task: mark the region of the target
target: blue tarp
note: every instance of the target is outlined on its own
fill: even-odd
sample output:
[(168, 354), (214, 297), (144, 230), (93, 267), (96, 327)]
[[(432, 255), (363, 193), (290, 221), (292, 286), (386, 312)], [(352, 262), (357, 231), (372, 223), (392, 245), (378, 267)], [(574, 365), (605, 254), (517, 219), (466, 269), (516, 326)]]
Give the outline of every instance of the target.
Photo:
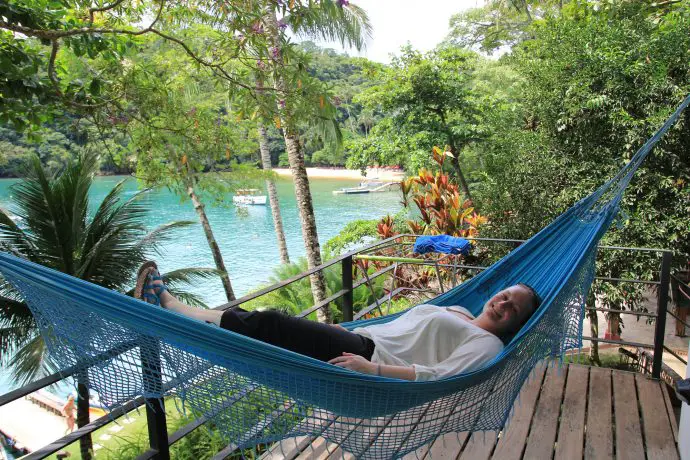
[(471, 248), (471, 243), (467, 240), (463, 238), (450, 236), (451, 235), (433, 235), (429, 236), (419, 236), (416, 240), (413, 251), (414, 253), (423, 254), (431, 252), (467, 255)]

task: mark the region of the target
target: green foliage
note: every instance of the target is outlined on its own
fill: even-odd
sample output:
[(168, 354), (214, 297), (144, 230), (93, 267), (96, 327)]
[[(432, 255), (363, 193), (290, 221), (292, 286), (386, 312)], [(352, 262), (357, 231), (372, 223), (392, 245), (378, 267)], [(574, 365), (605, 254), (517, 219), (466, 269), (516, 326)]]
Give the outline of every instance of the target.
[[(424, 55), (408, 47), (402, 49), (402, 54), (394, 59), (391, 66), (381, 71), (382, 83), (369, 89), (356, 97), (355, 101), (374, 111), (381, 111), (390, 115), (388, 119), (374, 127), (370, 136), (350, 146), (351, 159), (347, 165), (362, 168), (371, 164), (403, 164), (409, 172), (412, 167), (426, 166), (414, 158), (427, 152), (436, 144), (445, 143), (456, 158), (468, 145), (482, 140), (484, 136), (481, 122), (484, 101), (472, 92), (473, 74), (479, 60), (475, 53), (454, 47), (440, 48)], [(459, 162), (453, 161), (452, 167), (460, 174)]]
[(123, 173), (129, 172), (131, 167), (126, 149), (127, 141), (123, 133), (102, 128), (87, 119), (74, 117), (63, 113), (56, 116), (51, 124), (44, 124), (41, 129), (27, 133), (21, 133), (12, 128), (0, 128), (0, 177), (21, 177), (29, 165), (31, 157), (35, 155), (39, 157), (43, 166), (53, 173), (64, 168), (69, 162), (90, 149), (102, 151), (104, 156), (99, 163), (99, 171), (104, 174)]
[[(88, 195), (98, 163), (97, 156), (85, 154), (52, 178), (45, 173), (37, 157), (32, 157), (30, 177), (13, 188), (13, 200), (8, 211), (0, 210), (0, 246), (4, 251), (110, 289), (127, 293), (139, 266), (157, 252), (160, 245), (171, 237), (174, 230), (188, 226), (189, 222), (172, 222), (149, 231), (143, 226), (149, 208), (138, 194), (125, 201), (121, 200), (124, 181), (115, 186), (94, 211), (89, 208)], [(17, 381), (28, 381), (43, 371), (54, 369), (46, 352), (45, 346), (31, 313), (16, 290), (4, 280), (0, 285), (0, 293), (5, 300), (0, 304), (0, 349), (3, 365), (12, 370)], [(215, 271), (190, 269), (176, 272), (171, 280), (175, 285), (199, 277), (215, 276)]]
[(451, 17), (450, 22), (450, 31), (447, 41), (458, 46), (472, 48), (478, 48), (485, 52), (491, 53), (504, 47), (516, 45), (522, 41), (530, 38), (530, 26), (537, 20), (557, 16), (567, 0), (488, 0), (483, 6), (466, 10)]
[(376, 238), (377, 234), (376, 226), (377, 220), (356, 220), (349, 223), (341, 230), (339, 234), (327, 241), (323, 248), (325, 253), (337, 256), (369, 242)]
[[(421, 168), (417, 176), (406, 179), (401, 182), (401, 189), (403, 197), (403, 205), (408, 208), (414, 203), (419, 218), (410, 220), (406, 223), (410, 233), (420, 235), (436, 235), (445, 234), (457, 237), (477, 237), (480, 227), (486, 223), (487, 219), (475, 212), (470, 200), (462, 199), (458, 186), (448, 175), (438, 171), (434, 172)], [(392, 236), (393, 220), (389, 215), (378, 227), (378, 233), (383, 239)], [(446, 154), (434, 146), (433, 157), (438, 167), (442, 168), (447, 158)]]
[[(614, 174), (664, 121), (690, 90), (690, 17), (687, 4), (680, 3), (661, 9), (639, 2), (617, 1), (599, 5), (576, 1), (564, 7), (561, 16), (538, 21), (531, 30), (532, 38), (523, 42), (509, 59), (524, 79), (520, 85), (520, 111), (495, 115), (495, 121), (502, 121), (502, 132), (485, 145), (484, 157), (487, 179), (481, 187), (483, 211), (492, 216), (492, 224), (487, 230), (495, 237), (526, 238)], [(681, 260), (690, 257), (690, 162), (686, 147), (690, 141), (690, 126), (687, 113), (648, 158), (637, 173), (624, 198), (620, 220), (605, 236), (603, 244), (639, 247), (673, 247)], [(659, 257), (634, 255), (629, 252), (609, 252), (600, 258), (598, 273), (603, 276), (650, 279), (658, 272)], [(595, 285), (607, 307), (637, 307), (640, 292), (622, 285), (616, 287)]]
[[(305, 277), (284, 287), (242, 305), (243, 308), (253, 310), (275, 309), (291, 315), (296, 315), (314, 305), (309, 279)], [(353, 291), (353, 310), (356, 312), (366, 307), (384, 295), (382, 276), (372, 281), (374, 294), (368, 285), (361, 286)], [(273, 275), (270, 279), (269, 285), (278, 283), (307, 271), (307, 262), (305, 258), (300, 258), (299, 262), (280, 265), (273, 270)], [(331, 295), (342, 290), (342, 273), (339, 263), (324, 272), (327, 289), (327, 295)], [(342, 321), (342, 298), (330, 304), (332, 318), (335, 323)], [(313, 313), (307, 317), (315, 321), (316, 313)], [(373, 273), (375, 269), (373, 267), (369, 269), (369, 273)]]

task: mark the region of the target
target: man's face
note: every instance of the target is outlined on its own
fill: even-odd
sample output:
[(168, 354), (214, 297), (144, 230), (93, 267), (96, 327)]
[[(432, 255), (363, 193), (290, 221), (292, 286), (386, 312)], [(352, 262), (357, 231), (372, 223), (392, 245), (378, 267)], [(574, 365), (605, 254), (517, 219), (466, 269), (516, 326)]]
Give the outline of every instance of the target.
[(501, 291), (496, 294), (485, 304), (483, 313), (494, 325), (497, 331), (505, 333), (516, 332), (521, 324), (527, 319), (532, 312), (534, 299), (532, 292), (524, 286), (519, 285), (515, 285)]

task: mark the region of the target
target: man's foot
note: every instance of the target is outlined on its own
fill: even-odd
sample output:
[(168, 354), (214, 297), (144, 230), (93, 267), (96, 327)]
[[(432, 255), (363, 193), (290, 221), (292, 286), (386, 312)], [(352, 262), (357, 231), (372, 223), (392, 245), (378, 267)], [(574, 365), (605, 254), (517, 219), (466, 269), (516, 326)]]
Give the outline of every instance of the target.
[[(142, 300), (153, 305), (162, 306), (159, 293), (162, 292), (155, 283), (160, 279), (157, 269), (151, 268), (147, 273), (146, 279), (146, 283), (143, 288), (142, 296)], [(158, 282), (162, 284), (162, 281), (158, 281)]]
[(139, 268), (136, 281), (136, 285), (134, 291), (134, 297), (141, 300), (144, 300), (144, 287), (147, 283), (147, 279), (149, 275), (152, 270), (157, 270), (157, 266), (155, 262), (151, 261), (147, 261)]
[(147, 272), (146, 283), (143, 289), (143, 300), (154, 305), (159, 305), (165, 308), (166, 304), (164, 300), (175, 299), (168, 293), (168, 289), (163, 281), (160, 274), (156, 268), (152, 268)]

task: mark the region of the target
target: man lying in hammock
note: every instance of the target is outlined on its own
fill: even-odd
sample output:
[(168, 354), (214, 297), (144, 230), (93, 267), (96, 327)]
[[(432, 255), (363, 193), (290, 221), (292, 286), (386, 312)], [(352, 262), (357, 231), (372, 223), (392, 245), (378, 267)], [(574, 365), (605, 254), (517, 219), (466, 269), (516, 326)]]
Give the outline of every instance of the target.
[(185, 305), (168, 292), (154, 264), (148, 261), (140, 270), (134, 295), (148, 302), (204, 322), (212, 323), (225, 329), (345, 368), (364, 373), (409, 380), (434, 380), (477, 369), (495, 357), (503, 349), (503, 342), (519, 331), (539, 305), (540, 300), (534, 289), (525, 284), (517, 284), (498, 292), (485, 305), (482, 313), (475, 318), (463, 307), (440, 307), (428, 304), (419, 305), (388, 323), (356, 328), (351, 332), (342, 327), (288, 316), (276, 311), (246, 311), (237, 307), (225, 311), (200, 309)]

